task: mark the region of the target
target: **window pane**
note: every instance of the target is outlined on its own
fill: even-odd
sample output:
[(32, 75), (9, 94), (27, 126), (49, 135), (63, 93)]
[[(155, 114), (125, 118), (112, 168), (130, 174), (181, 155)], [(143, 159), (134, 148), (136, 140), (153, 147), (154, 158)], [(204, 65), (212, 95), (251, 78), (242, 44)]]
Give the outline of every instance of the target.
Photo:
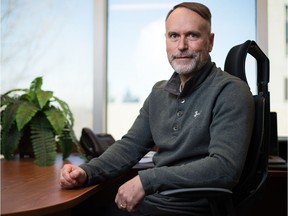
[(67, 102), (71, 109), (75, 118), (75, 131), (78, 138), (80, 133), (81, 128), (85, 126), (92, 127), (92, 113), (93, 91), (92, 85), (93, 67), (93, 0), (43, 0), (39, 1), (33, 0), (1, 0), (1, 60), (2, 64), (1, 73), (1, 94), (13, 88), (28, 88), (33, 79), (38, 76), (43, 76), (43, 89), (53, 91), (54, 95)]
[[(115, 138), (119, 138), (127, 132), (138, 114), (139, 109), (150, 92), (155, 82), (163, 79), (167, 80), (172, 75), (173, 71), (168, 62), (165, 49), (165, 17), (169, 10), (176, 4), (183, 1), (149, 0), (142, 1), (124, 0), (120, 1), (114, 0), (109, 0), (108, 23), (108, 118), (107, 129)], [(222, 0), (218, 1), (212, 0), (201, 1), (210, 8), (212, 15), (212, 30), (215, 34), (215, 41), (213, 50), (211, 54), (213, 60), (218, 66), (223, 68), (226, 56), (230, 48), (235, 45), (242, 43), (248, 39), (255, 40), (255, 2), (250, 0), (244, 0), (230, 1)], [(254, 83), (255, 79), (254, 72), (248, 79)]]
[(287, 93), (287, 89), (288, 67), (288, 56), (286, 52), (287, 30), (286, 28), (287, 24), (287, 14), (288, 0), (280, 0), (278, 1), (268, 0), (268, 30), (269, 28), (268, 37), (268, 56), (270, 60), (270, 85), (271, 111), (277, 112), (277, 122), (278, 136), (288, 136), (288, 101), (286, 97)]

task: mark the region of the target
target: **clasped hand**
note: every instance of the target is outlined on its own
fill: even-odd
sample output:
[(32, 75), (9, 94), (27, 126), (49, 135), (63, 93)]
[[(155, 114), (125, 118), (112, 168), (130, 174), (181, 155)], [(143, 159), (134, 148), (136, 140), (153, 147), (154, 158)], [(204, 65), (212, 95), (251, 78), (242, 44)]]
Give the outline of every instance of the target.
[[(119, 187), (118, 192), (115, 198), (115, 202), (119, 209), (125, 210), (129, 212), (133, 212), (137, 210), (139, 206), (145, 195), (145, 192), (140, 179), (138, 175), (137, 176), (123, 184), (123, 185)], [(60, 177), (60, 184), (63, 189), (67, 189), (76, 188), (82, 186), (85, 182), (87, 178), (87, 174), (83, 169), (78, 166), (73, 165), (69, 164), (65, 164), (61, 170)]]
[(118, 192), (115, 199), (115, 202), (120, 209), (125, 210), (129, 212), (133, 212), (137, 210), (139, 206), (145, 195), (145, 192), (142, 185), (142, 184), (138, 174), (137, 176), (123, 184), (123, 185), (119, 187)]
[(69, 164), (65, 164), (61, 170), (60, 177), (60, 184), (63, 189), (67, 189), (79, 187), (83, 185), (86, 180), (87, 176), (85, 171), (81, 168), (78, 166)]

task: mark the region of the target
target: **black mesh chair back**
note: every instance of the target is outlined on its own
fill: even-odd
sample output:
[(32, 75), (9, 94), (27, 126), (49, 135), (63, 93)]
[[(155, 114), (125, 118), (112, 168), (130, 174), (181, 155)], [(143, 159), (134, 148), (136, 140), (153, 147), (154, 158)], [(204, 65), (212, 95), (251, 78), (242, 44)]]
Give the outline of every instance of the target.
[(254, 128), (245, 165), (239, 183), (233, 191), (233, 200), (238, 208), (237, 212), (245, 209), (261, 196), (266, 181), (268, 164), (270, 132), (270, 97), (268, 89), (269, 77), (269, 60), (256, 43), (257, 42), (248, 40), (244, 43), (233, 47), (228, 54), (225, 63), (224, 70), (231, 74), (236, 76), (248, 83), (247, 79), (245, 66), (247, 54), (249, 54), (255, 58), (257, 65), (257, 93), (254, 97), (255, 105), (255, 111)]

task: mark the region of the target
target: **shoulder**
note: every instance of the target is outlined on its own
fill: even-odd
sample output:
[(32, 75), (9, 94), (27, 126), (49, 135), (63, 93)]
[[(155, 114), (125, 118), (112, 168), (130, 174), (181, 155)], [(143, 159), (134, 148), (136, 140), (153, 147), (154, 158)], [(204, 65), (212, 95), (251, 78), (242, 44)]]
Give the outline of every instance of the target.
[(225, 82), (230, 81), (234, 82), (245, 83), (247, 86), (246, 82), (245, 82), (238, 77), (235, 76), (225, 71), (218, 67), (214, 66), (212, 70), (212, 74), (214, 74), (214, 79), (217, 81), (223, 81)]
[(166, 80), (162, 80), (157, 82), (156, 82), (153, 87), (152, 90), (160, 89), (164, 89), (167, 84), (168, 81)]
[(245, 81), (224, 71), (220, 68), (214, 67), (209, 79), (210, 81), (208, 85), (209, 85), (210, 92), (215, 92), (217, 100), (218, 101), (222, 101), (225, 103), (233, 101), (238, 101), (234, 103), (244, 104), (242, 103), (247, 103), (252, 104), (253, 102), (253, 95), (249, 86)]
[(238, 77), (234, 76), (227, 72), (222, 70), (221, 68), (217, 68), (216, 66), (211, 70), (213, 70), (211, 74), (211, 79), (212, 85), (215, 85), (224, 87), (230, 89), (228, 88), (232, 88), (236, 91), (239, 88), (250, 92), (250, 88), (248, 84), (244, 81)]

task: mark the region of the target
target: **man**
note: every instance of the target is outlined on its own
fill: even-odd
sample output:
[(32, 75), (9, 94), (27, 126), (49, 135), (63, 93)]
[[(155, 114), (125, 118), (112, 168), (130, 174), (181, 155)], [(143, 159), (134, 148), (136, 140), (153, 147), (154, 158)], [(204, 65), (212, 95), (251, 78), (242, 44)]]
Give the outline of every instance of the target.
[[(185, 200), (164, 197), (158, 193), (168, 189), (195, 187), (216, 187), (233, 188), (238, 181), (244, 164), (252, 131), (254, 115), (254, 105), (252, 95), (247, 84), (223, 71), (210, 61), (210, 53), (213, 47), (214, 35), (211, 31), (211, 14), (207, 7), (198, 3), (182, 3), (174, 7), (168, 14), (166, 18), (166, 49), (169, 62), (175, 71), (170, 80), (156, 83), (141, 109), (139, 114), (130, 130), (121, 140), (117, 141), (102, 155), (81, 166), (67, 165), (62, 168), (60, 181), (62, 188), (71, 188), (99, 183), (115, 177), (131, 169), (149, 150), (155, 144), (158, 150), (153, 159), (155, 167), (150, 169), (139, 171), (137, 176), (127, 182), (120, 187), (116, 196), (115, 202), (119, 209), (129, 212), (135, 212), (130, 215), (162, 215), (162, 212), (172, 212), (176, 209), (180, 209)], [(195, 200), (194, 205), (183, 207), (191, 209), (191, 215), (207, 215), (207, 203), (203, 200)]]

